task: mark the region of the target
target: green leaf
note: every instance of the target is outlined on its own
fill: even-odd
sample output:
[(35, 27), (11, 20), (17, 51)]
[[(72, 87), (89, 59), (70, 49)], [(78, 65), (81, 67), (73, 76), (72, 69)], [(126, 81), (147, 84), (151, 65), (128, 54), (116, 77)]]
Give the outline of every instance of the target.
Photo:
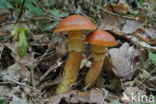
[(69, 14), (61, 11), (58, 9), (53, 9), (48, 12), (53, 16), (55, 17), (53, 18), (59, 18), (68, 16)]
[(19, 35), (19, 46), (18, 53), (20, 58), (24, 58), (22, 57), (26, 56), (27, 52), (28, 44), (25, 34), (26, 36), (25, 31), (22, 30), (20, 34)]
[(149, 55), (148, 55), (151, 61), (155, 64), (156, 64), (156, 54), (150, 51), (148, 51), (149, 53)]
[(13, 41), (14, 40), (19, 42), (18, 54), (20, 58), (23, 58), (27, 53), (28, 44), (26, 36), (28, 33), (29, 32), (28, 29), (20, 27), (20, 25), (18, 24), (16, 24), (12, 32), (13, 37)]
[(45, 30), (50, 30), (55, 28), (58, 23), (59, 22), (53, 22), (53, 23), (49, 25), (49, 26), (44, 29)]
[(13, 40), (18, 41), (19, 37), (18, 39), (19, 36), (20, 28), (19, 24), (16, 24), (13, 29), (11, 33), (13, 37)]
[(0, 0), (0, 8), (13, 8), (13, 6), (6, 0)]
[(44, 14), (43, 10), (31, 4), (27, 5), (26, 6), (30, 12), (31, 12), (38, 15), (43, 15)]
[(4, 104), (4, 100), (1, 100), (0, 98), (0, 104)]

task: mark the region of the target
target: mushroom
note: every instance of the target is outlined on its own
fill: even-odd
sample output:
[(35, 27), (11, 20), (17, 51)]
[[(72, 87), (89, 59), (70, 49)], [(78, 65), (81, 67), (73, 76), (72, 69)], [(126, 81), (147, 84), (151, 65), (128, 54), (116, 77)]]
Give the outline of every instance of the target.
[(92, 32), (87, 36), (85, 41), (91, 44), (92, 44), (91, 50), (93, 58), (92, 64), (91, 67), (88, 72), (85, 79), (85, 85), (90, 86), (91, 86), (91, 87), (95, 85), (96, 80), (99, 75), (100, 75), (103, 64), (104, 59), (107, 51), (107, 47), (115, 46), (116, 44), (116, 39), (109, 33), (105, 31), (100, 30), (96, 30)]
[(61, 93), (68, 92), (71, 86), (76, 80), (79, 72), (82, 56), (83, 51), (84, 47), (84, 40), (85, 38), (83, 34), (83, 30), (92, 30), (96, 29), (96, 25), (88, 18), (84, 16), (78, 15), (72, 15), (68, 17), (67, 17), (61, 21), (60, 22), (57, 26), (55, 30), (55, 32), (62, 32), (67, 31), (69, 35), (68, 36), (68, 40), (67, 38), (66, 42), (68, 46), (68, 49), (69, 53), (68, 58), (66, 62), (65, 67), (63, 73), (63, 78), (62, 82), (61, 82), (56, 90), (56, 93)]

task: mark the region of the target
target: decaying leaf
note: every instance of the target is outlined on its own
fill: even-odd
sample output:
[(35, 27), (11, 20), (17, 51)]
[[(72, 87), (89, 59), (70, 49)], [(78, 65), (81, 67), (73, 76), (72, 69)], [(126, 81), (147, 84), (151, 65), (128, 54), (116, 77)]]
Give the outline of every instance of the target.
[[(9, 18), (11, 17), (11, 11), (8, 10), (10, 9), (2, 8), (0, 10), (0, 23), (4, 22), (5, 21)], [(1, 5), (1, 4), (0, 3), (0, 5)]]
[(129, 11), (128, 5), (125, 3), (119, 3), (117, 4), (111, 4), (106, 6), (105, 9), (106, 9), (113, 12), (120, 14), (127, 14)]
[(21, 89), (23, 88), (19, 86), (17, 87), (12, 87), (12, 89), (11, 89), (7, 86), (0, 86), (0, 99), (5, 99), (5, 102), (8, 102), (10, 104), (27, 104), (26, 98), (27, 100), (27, 94)]
[(154, 77), (149, 78), (149, 80), (152, 84), (156, 86), (156, 76), (152, 76)]
[(122, 32), (126, 34), (132, 33), (136, 31), (138, 29), (143, 27), (143, 23), (137, 22), (139, 21), (127, 20), (123, 27)]
[(17, 61), (15, 62), (22, 64), (26, 66), (31, 67), (35, 66), (37, 63), (36, 64), (36, 59), (34, 57), (34, 53), (32, 52), (33, 53), (28, 53), (26, 56), (21, 59), (18, 54), (18, 50), (19, 44), (16, 42), (11, 44), (10, 43), (6, 43), (5, 46), (9, 48), (10, 50), (11, 48), (12, 54), (11, 52), (12, 57)]
[(77, 103), (91, 103), (104, 104), (106, 103), (105, 99), (107, 98), (108, 100), (110, 96), (110, 94), (108, 94), (108, 91), (104, 89), (93, 89), (90, 91), (81, 92), (79, 91), (72, 91), (65, 94), (60, 94), (52, 97), (48, 99), (43, 100), (44, 104), (46, 101), (46, 103), (51, 104), (60, 104), (59, 101), (60, 103), (61, 99), (63, 99), (67, 101), (67, 102), (74, 103), (74, 104)]
[(103, 18), (100, 25), (99, 24), (99, 29), (104, 30), (113, 30), (115, 28), (119, 28), (120, 26), (121, 25), (125, 23), (125, 19), (124, 19), (120, 17), (110, 15), (105, 13), (103, 16)]
[(128, 43), (124, 43), (118, 50), (118, 48), (114, 48), (109, 50), (109, 53), (111, 57), (111, 61), (113, 65), (114, 68), (113, 69), (114, 73), (118, 76), (126, 78), (131, 78), (136, 70), (137, 70), (137, 64), (134, 64), (137, 62), (134, 62), (134, 59), (140, 54), (137, 51), (133, 46), (129, 46), (129, 44)]
[(29, 82), (30, 78), (29, 80), (30, 76), (30, 73), (27, 68), (23, 65), (16, 63), (12, 65), (6, 69), (1, 72), (2, 80), (5, 81), (13, 80), (20, 81)]
[(33, 40), (35, 41), (30, 42), (31, 45), (36, 46), (46, 46), (50, 41), (48, 34), (36, 34), (38, 35), (33, 35)]
[(137, 87), (126, 87), (126, 90), (123, 92), (123, 96), (121, 100), (125, 103), (129, 103), (134, 101), (134, 99), (137, 99), (138, 102), (138, 99), (141, 100), (141, 96), (140, 98), (141, 95), (146, 95), (146, 92), (145, 91), (140, 89)]

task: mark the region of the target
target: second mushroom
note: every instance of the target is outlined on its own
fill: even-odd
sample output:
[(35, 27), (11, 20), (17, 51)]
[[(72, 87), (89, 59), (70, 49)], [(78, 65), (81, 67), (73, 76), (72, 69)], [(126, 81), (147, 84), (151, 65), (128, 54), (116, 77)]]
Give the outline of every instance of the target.
[(85, 84), (88, 86), (93, 86), (95, 83), (98, 76), (100, 75), (103, 64), (104, 59), (107, 51), (107, 47), (115, 46), (116, 45), (116, 41), (114, 37), (109, 33), (105, 31), (100, 30), (96, 30), (90, 33), (89, 34), (86, 39), (85, 41), (91, 44), (92, 44), (91, 52), (92, 52), (93, 59), (91, 67), (88, 72), (85, 79)]

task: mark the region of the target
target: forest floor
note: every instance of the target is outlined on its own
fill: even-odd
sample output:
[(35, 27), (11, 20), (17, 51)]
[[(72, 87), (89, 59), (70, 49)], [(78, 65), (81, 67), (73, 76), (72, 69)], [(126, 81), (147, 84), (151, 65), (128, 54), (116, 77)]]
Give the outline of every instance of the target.
[[(156, 30), (156, 0), (86, 0), (0, 0), (0, 104), (156, 104)], [(97, 29), (102, 30), (106, 30), (114, 36), (117, 41), (117, 45), (109, 48), (103, 65), (102, 71), (96, 82), (94, 87), (90, 88), (84, 84), (84, 79), (92, 63), (90, 48), (90, 45), (86, 44), (80, 71), (77, 81), (74, 84), (69, 92), (62, 94), (55, 94), (55, 90), (62, 78), (62, 72), (68, 56), (68, 51), (64, 42), (67, 37), (66, 32), (60, 33), (54, 33), (54, 30), (61, 19), (74, 14), (79, 14), (88, 17), (97, 24)], [(89, 31), (83, 33), (87, 35)], [(23, 32), (17, 32), (18, 29)]]

